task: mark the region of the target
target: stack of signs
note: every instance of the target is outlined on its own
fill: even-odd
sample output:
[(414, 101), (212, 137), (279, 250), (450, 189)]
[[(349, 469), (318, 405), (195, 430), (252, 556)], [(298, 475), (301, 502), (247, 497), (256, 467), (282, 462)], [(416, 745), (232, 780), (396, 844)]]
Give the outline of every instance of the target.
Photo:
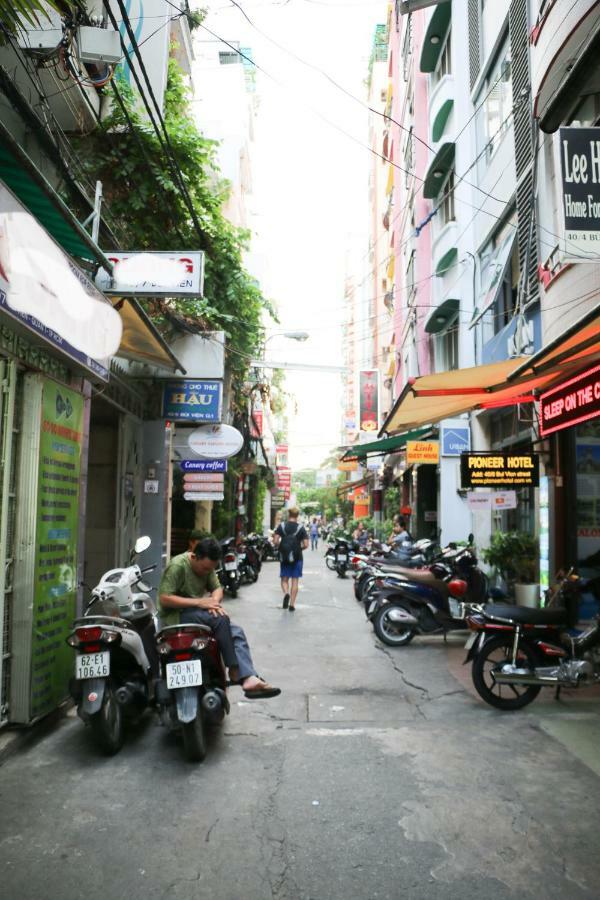
[(224, 500), (224, 474), (227, 470), (227, 460), (184, 460), (179, 464), (184, 473), (184, 499), (191, 501)]
[(279, 491), (283, 492), (285, 500), (289, 499), (291, 491), (291, 469), (286, 466), (278, 466), (276, 470), (276, 487)]

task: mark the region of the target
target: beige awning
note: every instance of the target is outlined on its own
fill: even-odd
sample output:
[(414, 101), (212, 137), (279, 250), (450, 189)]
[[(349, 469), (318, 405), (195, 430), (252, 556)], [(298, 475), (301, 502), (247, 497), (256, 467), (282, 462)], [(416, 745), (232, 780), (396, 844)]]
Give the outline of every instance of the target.
[(173, 371), (179, 370), (185, 374), (185, 371), (145, 312), (137, 301), (132, 298), (111, 298), (120, 315), (123, 326), (122, 340), (117, 355), (130, 359), (143, 362)]
[(544, 375), (516, 379), (512, 384), (507, 384), (507, 376), (529, 359), (524, 356), (481, 366), (443, 372), (410, 379), (382, 426), (380, 434), (395, 434), (478, 409), (499, 407), (532, 400), (531, 391), (545, 386), (549, 377)]

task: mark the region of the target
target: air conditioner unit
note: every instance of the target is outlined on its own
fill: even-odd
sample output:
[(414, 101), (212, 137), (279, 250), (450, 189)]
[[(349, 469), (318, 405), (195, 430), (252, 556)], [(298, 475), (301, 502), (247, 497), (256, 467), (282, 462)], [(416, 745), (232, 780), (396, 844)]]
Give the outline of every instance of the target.
[(77, 33), (77, 40), (78, 58), (83, 63), (114, 65), (118, 63), (122, 56), (119, 33), (115, 30), (89, 26), (81, 26)]

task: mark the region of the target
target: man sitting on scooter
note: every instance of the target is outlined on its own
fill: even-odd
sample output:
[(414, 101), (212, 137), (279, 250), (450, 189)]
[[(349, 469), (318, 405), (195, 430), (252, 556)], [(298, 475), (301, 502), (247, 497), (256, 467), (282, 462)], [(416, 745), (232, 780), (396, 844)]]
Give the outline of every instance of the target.
[(247, 699), (264, 699), (277, 696), (281, 693), (280, 689), (271, 686), (257, 675), (254, 668), (246, 635), (242, 628), (232, 623), (222, 605), (223, 591), (215, 571), (220, 558), (220, 546), (213, 538), (203, 538), (195, 543), (194, 549), (173, 557), (164, 572), (160, 582), (158, 611), (162, 626), (178, 624), (201, 624), (212, 628), (232, 683), (240, 683)]

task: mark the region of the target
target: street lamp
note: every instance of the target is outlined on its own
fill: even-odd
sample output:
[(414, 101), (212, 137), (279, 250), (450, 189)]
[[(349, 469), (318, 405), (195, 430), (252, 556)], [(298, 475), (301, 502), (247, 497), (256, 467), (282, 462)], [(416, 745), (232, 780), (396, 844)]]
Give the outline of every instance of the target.
[(265, 338), (264, 345), (272, 338), (277, 337), (283, 337), (301, 342), (305, 341), (309, 338), (309, 334), (307, 332), (299, 331), (290, 331), (288, 332), (274, 333)]

